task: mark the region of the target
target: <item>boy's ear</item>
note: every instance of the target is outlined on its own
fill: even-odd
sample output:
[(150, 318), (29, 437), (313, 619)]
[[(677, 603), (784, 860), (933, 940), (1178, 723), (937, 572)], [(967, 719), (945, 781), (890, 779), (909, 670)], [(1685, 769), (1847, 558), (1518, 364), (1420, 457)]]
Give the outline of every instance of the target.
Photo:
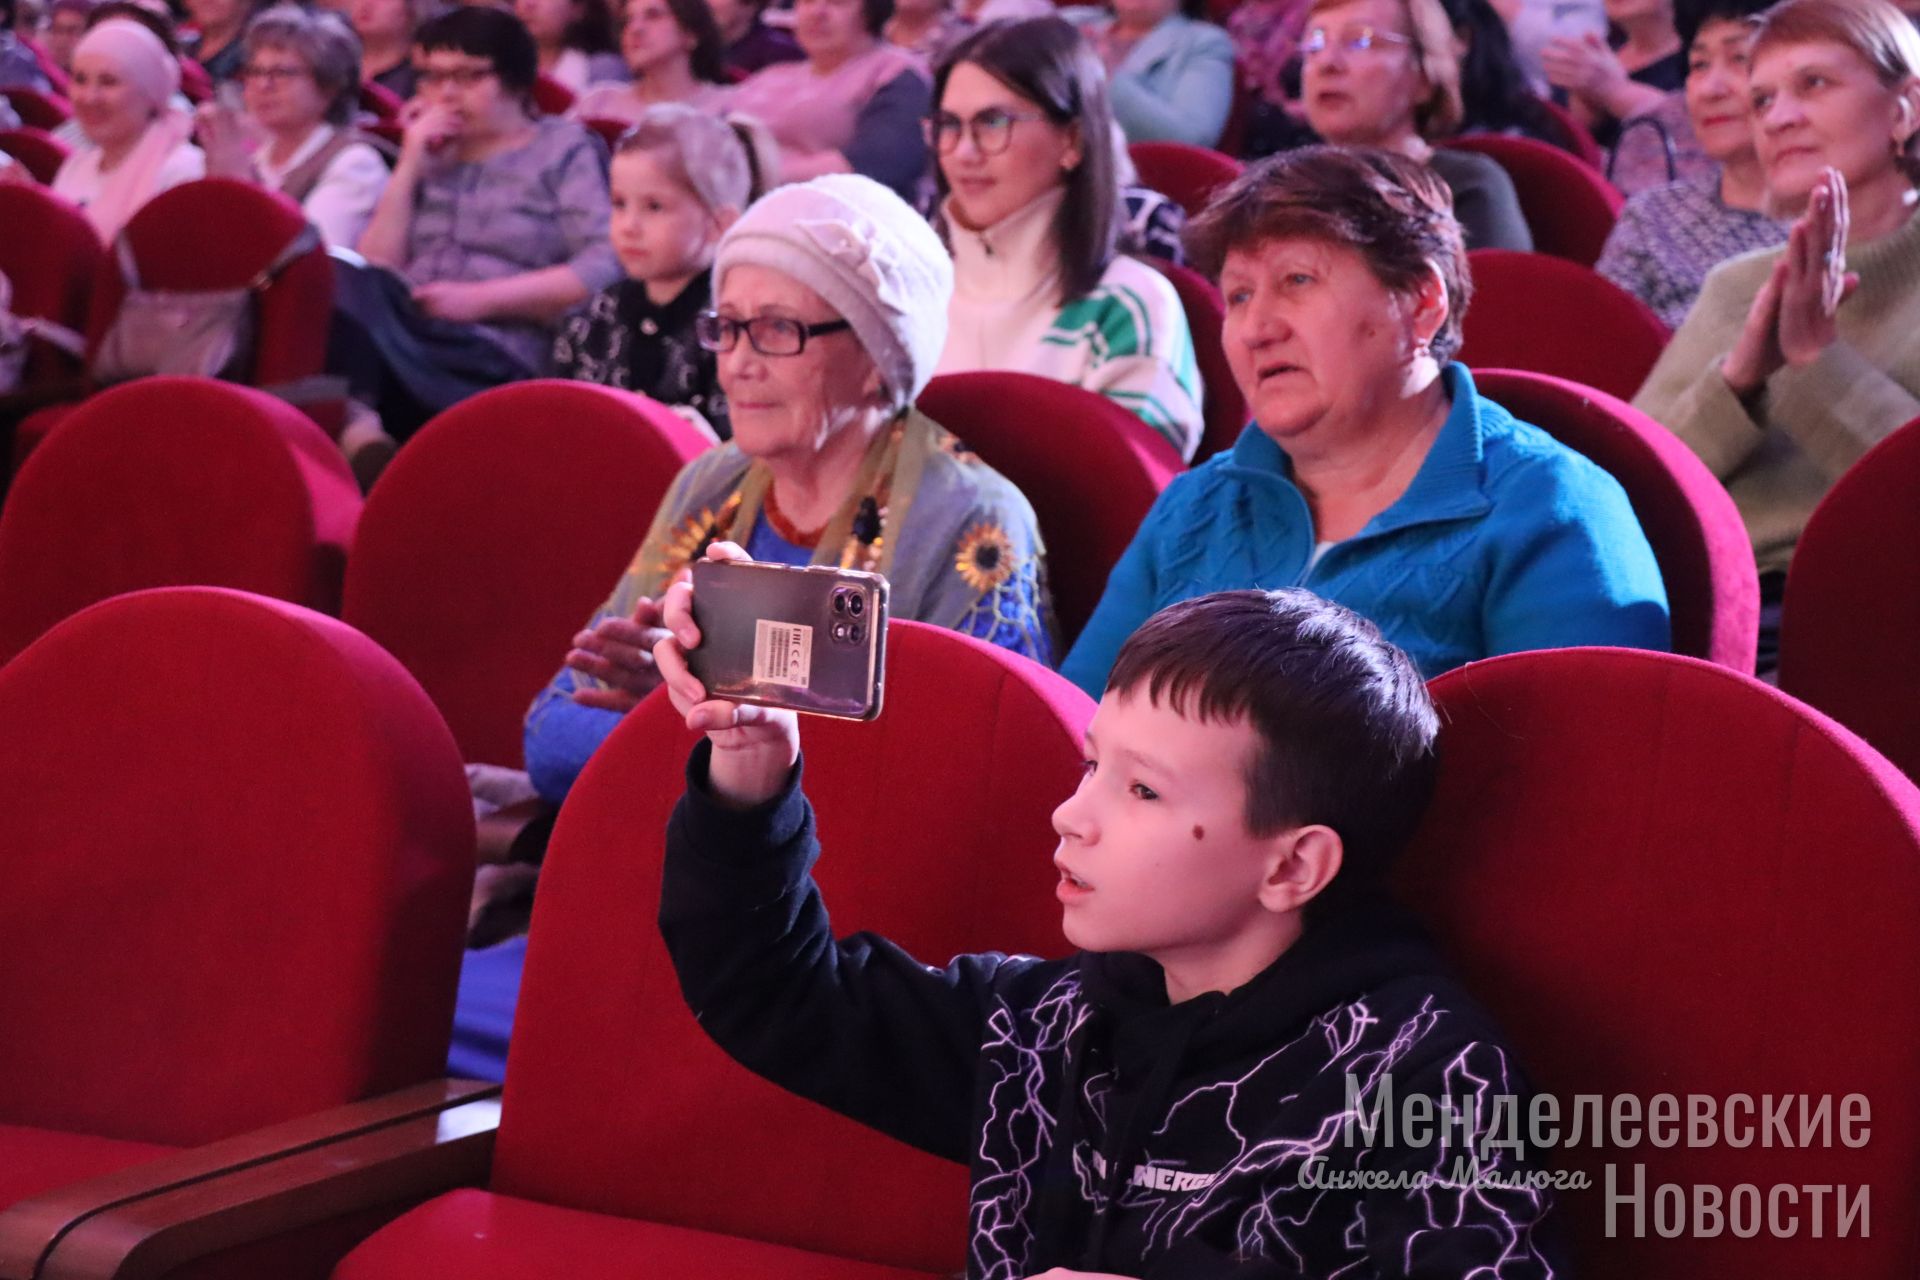
[(1260, 900), (1264, 908), (1276, 914), (1296, 911), (1324, 891), (1343, 864), (1344, 850), (1341, 837), (1329, 826), (1314, 824), (1285, 830), (1273, 837), (1266, 875), (1260, 887)]
[(729, 204), (721, 206), (713, 215), (717, 231), (716, 240), (727, 231), (740, 218), (742, 211), (737, 207)]

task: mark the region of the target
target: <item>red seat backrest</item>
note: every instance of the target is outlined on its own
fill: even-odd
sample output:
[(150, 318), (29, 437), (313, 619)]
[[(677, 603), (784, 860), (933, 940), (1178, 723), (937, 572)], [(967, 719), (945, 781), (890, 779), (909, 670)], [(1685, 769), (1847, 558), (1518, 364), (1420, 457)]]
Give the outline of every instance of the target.
[(1215, 453), (1231, 449), (1249, 420), (1248, 408), (1226, 356), (1223, 340), (1225, 305), (1218, 286), (1195, 269), (1156, 258), (1144, 259), (1173, 284), (1187, 317), (1203, 386), (1203, 437), (1192, 462), (1197, 466)]
[(362, 80), (359, 93), (359, 105), (362, 110), (372, 113), (381, 122), (397, 122), (406, 101), (392, 90), (372, 79)]
[(51, 131), (58, 128), (72, 117), (71, 105), (66, 99), (23, 86), (0, 87), (0, 96), (8, 101), (25, 126)]
[(586, 127), (601, 138), (610, 153), (615, 149), (620, 138), (633, 126), (627, 121), (605, 117), (590, 117), (581, 121)]
[(1127, 147), (1141, 184), (1170, 198), (1191, 216), (1203, 209), (1217, 190), (1240, 176), (1244, 168), (1241, 162), (1219, 151), (1182, 142), (1135, 142)]
[[(1643, 1111), (1658, 1094), (1829, 1099), (1837, 1131), (1842, 1097), (1859, 1092), (1871, 1101), (1871, 1142), (1861, 1150), (1832, 1145), (1592, 1145), (1592, 1130), (1551, 1154), (1560, 1168), (1586, 1172), (1593, 1188), (1562, 1193), (1581, 1275), (1689, 1280), (1710, 1276), (1829, 1278), (1906, 1275), (1920, 1247), (1920, 1219), (1905, 1210), (1920, 1198), (1920, 1110), (1912, 1105), (1920, 1074), (1920, 791), (1844, 728), (1755, 680), (1694, 659), (1626, 650), (1576, 649), (1507, 655), (1454, 670), (1431, 683), (1444, 717), (1437, 796), (1398, 879), (1408, 901), (1419, 906), (1468, 985), (1508, 1031), (1535, 1086), (1559, 1100), (1561, 1137), (1569, 1134), (1577, 1095), (1634, 1096)], [(1815, 1238), (1809, 1199), (1799, 1200), (1797, 1236), (1656, 1235), (1652, 1199), (1661, 1184), (1714, 1186), (1729, 1194), (1740, 1184), (1871, 1186), (1872, 1227), (1838, 1239), (1831, 1198), (1823, 1236)], [(1644, 1235), (1636, 1237), (1629, 1207), (1606, 1232), (1608, 1166), (1625, 1195), (1644, 1165), (1647, 1203)]]
[(1566, 378), (1629, 401), (1637, 392), (1667, 343), (1670, 332), (1644, 303), (1582, 265), (1546, 255), (1487, 249), (1468, 253), (1474, 293), (1464, 323), (1464, 342), (1457, 358), (1472, 367), (1518, 369)]
[[(164, 290), (211, 290), (247, 287), (308, 223), (299, 206), (279, 193), (233, 179), (213, 178), (184, 184), (160, 193), (134, 214), (124, 231), (133, 249), (143, 287)], [(317, 375), (323, 370), (333, 302), (333, 271), (324, 246), (318, 244), (286, 266), (256, 297), (253, 370), (242, 381), (255, 386), (273, 386)], [(88, 336), (96, 350), (117, 315), (126, 291), (117, 260), (109, 253), (98, 270)]]
[(164, 377), (129, 382), (86, 400), (59, 424), (23, 465), (0, 511), (0, 661), (10, 657), (58, 621), (97, 601), (131, 590), (168, 585), (226, 586), (320, 607), (336, 607), (345, 558), (360, 507), (359, 491), (336, 446), (297, 410), (261, 392), (207, 379)]
[(0, 130), (0, 151), (12, 156), (41, 184), (50, 185), (61, 166), (70, 154), (69, 148), (44, 129), (29, 127)]
[(1622, 484), (1656, 556), (1669, 598), (1674, 652), (1719, 663), (1745, 675), (1754, 671), (1759, 609), (1757, 576), (1747, 529), (1729, 494), (1695, 454), (1658, 423), (1618, 399), (1570, 381), (1516, 370), (1489, 369), (1473, 371), (1478, 391), (1598, 464)]
[(0, 1122), (163, 1144), (198, 1144), (433, 1078), (443, 1070), (472, 869), (472, 815), (457, 752), (430, 703), (400, 665), (350, 628), (297, 607), (235, 592), (180, 587), (119, 597), (70, 618), (0, 670), (0, 774), (13, 801), (0, 809), (0, 1026)]
[(571, 109), (578, 97), (565, 83), (542, 71), (537, 77), (532, 92), (532, 97), (536, 108), (544, 115), (563, 115)]
[[(13, 291), (11, 307), (15, 314), (51, 320), (79, 333), (85, 329), (90, 289), (103, 256), (100, 239), (78, 209), (48, 191), (24, 185), (0, 184), (0, 225), (8, 229), (0, 238), (0, 273), (6, 274)], [(26, 373), (28, 383), (81, 373), (80, 361), (36, 340)]]
[(1605, 154), (1589, 130), (1566, 108), (1547, 97), (1538, 100), (1546, 115), (1552, 120), (1561, 136), (1554, 141), (1564, 150), (1573, 155), (1597, 173), (1604, 173)]
[(951, 431), (1017, 487), (1032, 503), (1047, 549), (1048, 579), (1058, 626), (1057, 653), (1063, 655), (1096, 607), (1109, 575), (1159, 493), (1183, 465), (1167, 442), (1116, 401), (1069, 384), (1019, 372), (980, 371), (936, 377), (919, 397), (920, 410)]
[(1780, 638), (1780, 687), (1831, 715), (1868, 740), (1911, 776), (1920, 779), (1920, 667), (1916, 667), (1916, 637), (1920, 637), (1920, 422), (1916, 420), (1883, 439), (1843, 474), (1816, 508), (1803, 531), (1790, 564)]
[[(656, 927), (663, 835), (693, 740), (661, 691), (637, 708), (594, 755), (564, 807), (543, 869), (514, 1029), (493, 1178), (494, 1190), (565, 1206), (686, 1226), (926, 1270), (954, 1271), (965, 1255), (965, 1172), (778, 1090), (723, 1056), (688, 1013)], [(1079, 783), (1082, 735), (1093, 704), (1062, 678), (1022, 658), (949, 631), (897, 620), (889, 632), (886, 708), (872, 724), (810, 719), (805, 724), (806, 788), (817, 809), (824, 856), (816, 869), (839, 934), (876, 929), (934, 965), (971, 950), (1062, 955), (1050, 813)]]
[(684, 420), (650, 399), (586, 383), (546, 380), (510, 385), (475, 396), (436, 417), (401, 450), (368, 498), (348, 567), (342, 616), (391, 650), (421, 682), (449, 722), (467, 760), (518, 766), (521, 759), (521, 723), (531, 699), (559, 667), (573, 635), (606, 599), (641, 542), (672, 479), (709, 441)]
[(1499, 162), (1512, 179), (1522, 210), (1532, 232), (1536, 251), (1590, 266), (1596, 262), (1625, 200), (1594, 166), (1575, 158), (1568, 151), (1531, 138), (1477, 134), (1449, 138), (1441, 145), (1487, 155)]

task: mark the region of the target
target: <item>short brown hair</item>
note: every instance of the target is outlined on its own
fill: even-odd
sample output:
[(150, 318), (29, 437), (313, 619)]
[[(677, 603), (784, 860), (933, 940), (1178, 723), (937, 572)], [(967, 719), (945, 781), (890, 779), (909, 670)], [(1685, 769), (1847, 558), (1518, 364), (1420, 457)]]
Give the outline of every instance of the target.
[(350, 125), (355, 118), (361, 86), (362, 50), (358, 36), (336, 12), (308, 9), (286, 2), (260, 12), (247, 26), (243, 47), (249, 59), (264, 49), (275, 49), (291, 54), (305, 63), (327, 104), (323, 112), (325, 121), (336, 126)]
[(1410, 840), (1427, 807), (1434, 786), (1439, 719), (1425, 684), (1413, 661), (1362, 615), (1303, 589), (1221, 591), (1176, 603), (1151, 616), (1123, 645), (1108, 678), (1106, 692), (1145, 697), (1192, 720), (1249, 723), (1259, 743), (1246, 763), (1247, 831), (1259, 838), (1296, 826), (1324, 824), (1341, 835), (1344, 864), (1328, 902), (1371, 887)]
[(1222, 190), (1187, 227), (1185, 238), (1190, 256), (1199, 268), (1216, 279), (1228, 254), (1278, 238), (1302, 238), (1357, 250), (1385, 289), (1407, 295), (1415, 294), (1435, 267), (1444, 281), (1449, 313), (1429, 345), (1435, 359), (1445, 363), (1459, 349), (1463, 322), (1472, 290), (1467, 258), (1449, 187), (1426, 166), (1381, 149), (1313, 146), (1282, 153), (1256, 164)]
[[(1450, 136), (1459, 130), (1465, 118), (1460, 56), (1455, 52), (1455, 34), (1450, 18), (1440, 0), (1397, 0), (1407, 18), (1413, 57), (1429, 89), (1426, 97), (1414, 106), (1414, 126), (1421, 137), (1429, 141)], [(1345, 0), (1314, 0), (1307, 11), (1311, 15), (1350, 2)]]
[[(1781, 0), (1754, 20), (1754, 37), (1748, 53), (1751, 62), (1768, 46), (1828, 41), (1851, 50), (1871, 67), (1882, 86), (1893, 92), (1920, 74), (1920, 33), (1904, 13), (1886, 0)], [(1897, 157), (1901, 168), (1909, 180), (1920, 184), (1920, 130), (1915, 130)]]

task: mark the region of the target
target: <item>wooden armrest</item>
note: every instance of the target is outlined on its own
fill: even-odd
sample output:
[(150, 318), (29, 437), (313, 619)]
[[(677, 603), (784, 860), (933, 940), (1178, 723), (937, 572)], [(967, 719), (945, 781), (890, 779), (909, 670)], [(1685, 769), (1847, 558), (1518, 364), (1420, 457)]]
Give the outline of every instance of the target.
[(499, 1086), (472, 1081), (439, 1080), (202, 1146), (23, 1200), (0, 1213), (0, 1280), (53, 1280), (57, 1277), (158, 1277), (184, 1261), (363, 1209), (392, 1204), (396, 1209), (452, 1187), (482, 1183), (488, 1172), (499, 1111)]

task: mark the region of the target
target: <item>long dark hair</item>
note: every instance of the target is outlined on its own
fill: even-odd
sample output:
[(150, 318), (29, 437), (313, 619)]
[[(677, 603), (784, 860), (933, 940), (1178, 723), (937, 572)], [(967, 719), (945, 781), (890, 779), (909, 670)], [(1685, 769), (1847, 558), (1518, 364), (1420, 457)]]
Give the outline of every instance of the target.
[[(1061, 262), (1064, 302), (1091, 292), (1115, 257), (1120, 219), (1112, 117), (1103, 65), (1079, 31), (1060, 17), (1047, 16), (1020, 21), (990, 23), (965, 38), (944, 57), (935, 72), (933, 101), (938, 108), (953, 68), (963, 63), (974, 64), (1019, 96), (1034, 104), (1057, 126), (1077, 128), (1082, 152), (1080, 163), (1066, 178), (1066, 194), (1056, 215), (1052, 237)], [(935, 170), (942, 198), (949, 194), (945, 176), (936, 163)]]
[(1507, 25), (1487, 0), (1441, 0), (1454, 32), (1466, 42), (1467, 50), (1460, 63), (1461, 95), (1464, 107), (1463, 132), (1503, 133), (1515, 129), (1526, 135), (1560, 145), (1561, 131), (1528, 84), (1527, 77), (1518, 64)]
[(726, 44), (707, 0), (666, 0), (667, 7), (681, 30), (695, 39), (695, 45), (689, 56), (690, 70), (699, 81), (724, 85), (729, 79), (724, 62)]

